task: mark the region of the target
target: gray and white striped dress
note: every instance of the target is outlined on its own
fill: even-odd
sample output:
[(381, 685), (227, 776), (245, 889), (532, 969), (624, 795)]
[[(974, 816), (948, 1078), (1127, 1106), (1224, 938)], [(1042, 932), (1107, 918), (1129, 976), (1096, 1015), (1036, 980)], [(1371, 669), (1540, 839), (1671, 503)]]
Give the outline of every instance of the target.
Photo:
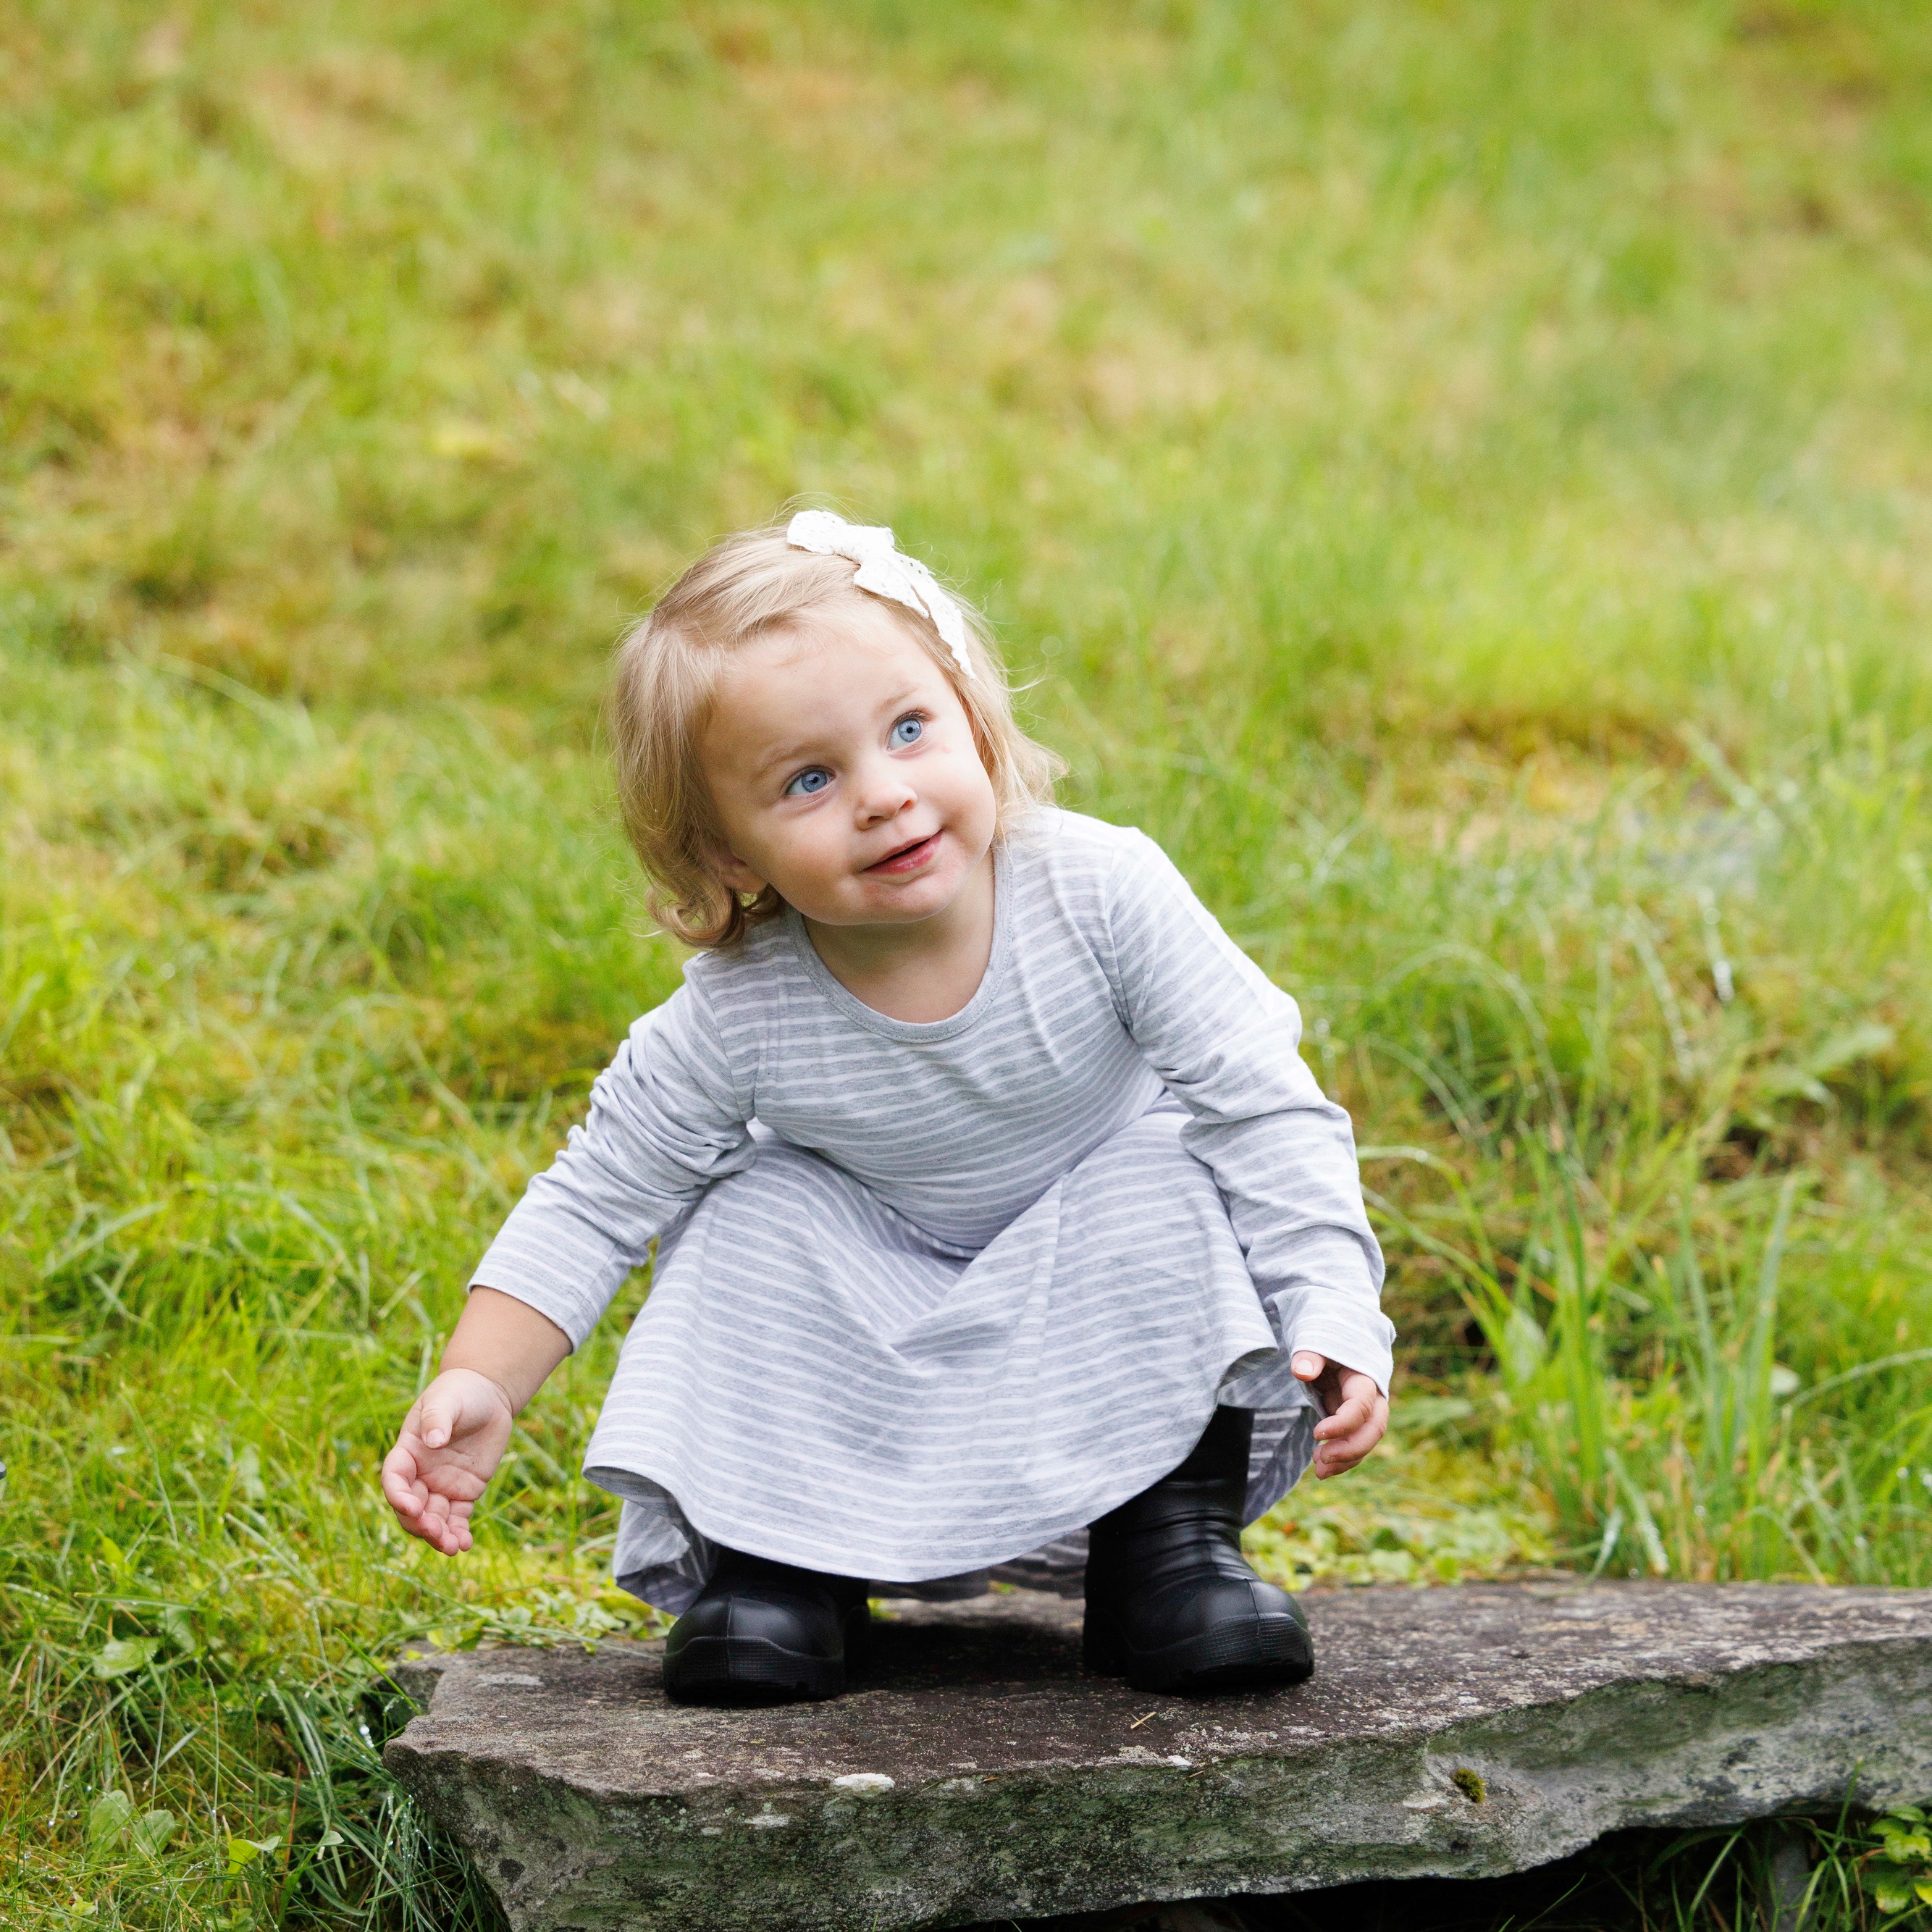
[(1378, 1309), (1382, 1259), (1364, 1213), (1347, 1114), (1324, 1097), (1298, 1053), (1298, 1012), (1228, 939), (1159, 848), (1140, 832), (1052, 810), (996, 849), (996, 935), (982, 985), (959, 1013), (931, 1024), (896, 1021), (864, 1005), (832, 978), (795, 914), (756, 928), (740, 947), (694, 957), (677, 993), (639, 1022), (592, 1090), (589, 1118), (512, 1214), (472, 1279), (526, 1300), (580, 1343), (656, 1239), (652, 1292), (631, 1330), (586, 1457), (586, 1474), (625, 1499), (614, 1567), (624, 1586), (673, 1612), (698, 1594), (718, 1543), (810, 1568), (959, 1594), (994, 1576), (1070, 1588), (1084, 1562), (1084, 1526), (1166, 1473), (1196, 1441), (1217, 1400), (1259, 1411), (1247, 1502), (1251, 1520), (1287, 1490), (1309, 1462), (1315, 1416), (1287, 1354), (1310, 1348), (1388, 1382), (1393, 1330)]

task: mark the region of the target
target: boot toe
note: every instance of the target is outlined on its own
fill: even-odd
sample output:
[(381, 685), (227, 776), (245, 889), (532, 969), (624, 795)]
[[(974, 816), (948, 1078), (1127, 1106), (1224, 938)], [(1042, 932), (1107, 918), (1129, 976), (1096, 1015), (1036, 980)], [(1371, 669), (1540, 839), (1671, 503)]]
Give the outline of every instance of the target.
[(706, 1594), (676, 1622), (667, 1640), (664, 1670), (664, 1693), (675, 1702), (735, 1705), (821, 1700), (840, 1695), (844, 1688), (846, 1658), (844, 1622), (834, 1606), (805, 1598), (761, 1591), (730, 1590)]
[(1125, 1677), (1135, 1688), (1145, 1690), (1188, 1693), (1279, 1686), (1304, 1680), (1313, 1670), (1312, 1647), (1300, 1606), (1289, 1594), (1258, 1577), (1245, 1580), (1218, 1576), (1173, 1587), (1098, 1617), (1088, 1652), (1090, 1666)]

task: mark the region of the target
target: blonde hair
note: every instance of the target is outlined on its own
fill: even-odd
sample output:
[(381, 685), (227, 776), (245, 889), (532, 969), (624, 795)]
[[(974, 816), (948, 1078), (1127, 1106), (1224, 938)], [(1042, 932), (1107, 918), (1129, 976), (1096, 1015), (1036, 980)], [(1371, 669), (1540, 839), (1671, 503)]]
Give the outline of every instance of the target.
[(939, 664), (964, 710), (995, 796), (996, 836), (1004, 836), (1030, 808), (1048, 802), (1062, 760), (1020, 730), (990, 625), (980, 611), (959, 598), (974, 676), (963, 676), (928, 617), (854, 587), (857, 566), (848, 559), (803, 550), (787, 543), (782, 524), (737, 532), (720, 541), (683, 573), (620, 644), (614, 658), (608, 712), (622, 820), (646, 875), (651, 915), (674, 936), (695, 947), (728, 947), (784, 906), (770, 885), (753, 898), (732, 891), (715, 870), (724, 837), (702, 770), (698, 748), (723, 662), (730, 652), (762, 636), (828, 616), (857, 600), (891, 614)]

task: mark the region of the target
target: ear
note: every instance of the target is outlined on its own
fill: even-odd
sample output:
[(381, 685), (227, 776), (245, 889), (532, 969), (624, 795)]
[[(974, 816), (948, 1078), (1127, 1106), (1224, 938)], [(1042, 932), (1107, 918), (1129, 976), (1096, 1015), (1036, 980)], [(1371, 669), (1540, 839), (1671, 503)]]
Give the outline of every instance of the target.
[(720, 881), (735, 893), (755, 895), (763, 891), (768, 883), (735, 855), (721, 846), (713, 846), (707, 855), (712, 868)]

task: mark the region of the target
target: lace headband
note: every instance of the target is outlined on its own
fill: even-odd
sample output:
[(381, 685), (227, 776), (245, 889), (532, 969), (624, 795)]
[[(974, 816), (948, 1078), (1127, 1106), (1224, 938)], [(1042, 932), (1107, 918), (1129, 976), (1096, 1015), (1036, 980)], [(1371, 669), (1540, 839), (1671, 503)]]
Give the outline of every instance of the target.
[(976, 676), (968, 650), (967, 626), (958, 605), (921, 561), (899, 552), (890, 528), (854, 525), (832, 512), (812, 509), (794, 515), (785, 536), (790, 545), (818, 554), (842, 556), (860, 566), (854, 581), (857, 588), (897, 602), (931, 619), (962, 676), (970, 680)]

